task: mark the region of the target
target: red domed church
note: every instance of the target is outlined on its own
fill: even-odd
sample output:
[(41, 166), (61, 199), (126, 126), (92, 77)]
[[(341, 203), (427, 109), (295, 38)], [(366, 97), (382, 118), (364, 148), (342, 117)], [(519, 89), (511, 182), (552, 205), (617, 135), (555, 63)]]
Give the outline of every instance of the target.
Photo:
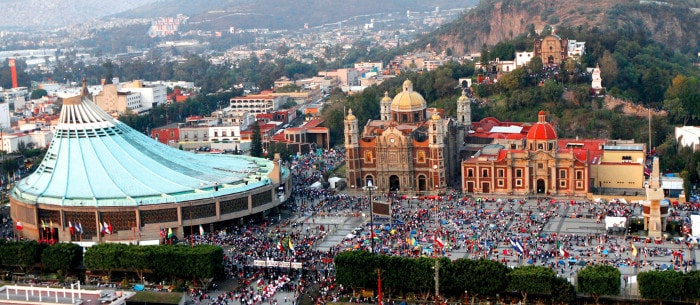
[(462, 190), (468, 193), (483, 194), (534, 195), (585, 196), (589, 191), (591, 172), (590, 165), (599, 161), (607, 140), (597, 139), (559, 139), (555, 129), (546, 119), (546, 113), (540, 110), (537, 123), (515, 123), (501, 122), (493, 118), (486, 118), (479, 122), (473, 122), (473, 131), (468, 138), (471, 143), (489, 143), (462, 162)]

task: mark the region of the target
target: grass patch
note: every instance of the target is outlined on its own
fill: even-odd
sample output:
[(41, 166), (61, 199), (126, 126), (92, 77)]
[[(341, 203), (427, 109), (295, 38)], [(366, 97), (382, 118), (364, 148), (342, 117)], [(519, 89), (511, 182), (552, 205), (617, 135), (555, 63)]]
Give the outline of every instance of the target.
[(183, 293), (178, 293), (156, 292), (140, 291), (130, 298), (129, 297), (129, 302), (152, 302), (162, 304), (178, 304), (183, 297)]

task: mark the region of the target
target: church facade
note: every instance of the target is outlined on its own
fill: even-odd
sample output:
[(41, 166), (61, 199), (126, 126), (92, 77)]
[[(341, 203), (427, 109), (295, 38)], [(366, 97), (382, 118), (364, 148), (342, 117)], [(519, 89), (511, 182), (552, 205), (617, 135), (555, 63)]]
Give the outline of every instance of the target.
[(471, 113), (470, 102), (464, 95), (458, 99), (457, 119), (445, 118), (443, 109), (428, 108), (424, 98), (418, 93), (414, 91), (411, 80), (406, 80), (403, 84), (403, 90), (392, 99), (386, 93), (380, 104), (380, 120), (369, 120), (361, 129), (356, 118), (350, 109), (344, 121), (344, 139), (346, 151), (346, 170), (348, 185), (352, 188), (360, 188), (371, 182), (381, 192), (392, 192), (416, 194), (436, 194), (443, 193), (458, 184), (460, 174), (459, 145), (463, 139), (465, 127), (471, 124)]

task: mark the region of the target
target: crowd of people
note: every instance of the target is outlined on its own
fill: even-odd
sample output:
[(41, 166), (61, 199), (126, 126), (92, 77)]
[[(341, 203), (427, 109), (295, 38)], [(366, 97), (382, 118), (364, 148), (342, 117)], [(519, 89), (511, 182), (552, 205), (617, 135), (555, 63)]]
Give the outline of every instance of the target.
[[(195, 242), (221, 245), (226, 251), (226, 276), (237, 281), (239, 288), (217, 296), (208, 296), (212, 304), (227, 304), (236, 300), (243, 304), (278, 304), (273, 290), (263, 288), (283, 281), (281, 288), (294, 292), (294, 299), (284, 301), (293, 303), (303, 297), (313, 297), (307, 291), (314, 286), (313, 296), (317, 304), (335, 300), (348, 291), (335, 286), (332, 259), (340, 251), (372, 251), (385, 254), (412, 257), (440, 255), (451, 256), (457, 252), (467, 258), (484, 258), (499, 261), (509, 265), (528, 264), (549, 266), (563, 276), (572, 276), (585, 265), (606, 264), (618, 267), (659, 269), (668, 268), (685, 271), (693, 269), (696, 261), (688, 255), (683, 255), (683, 248), (694, 245), (677, 240), (677, 250), (668, 250), (673, 246), (645, 242), (634, 237), (601, 233), (574, 233), (562, 234), (549, 227), (559, 224), (566, 218), (593, 218), (600, 222), (608, 216), (629, 217), (639, 213), (641, 206), (637, 203), (628, 204), (622, 201), (600, 202), (585, 200), (556, 200), (551, 198), (525, 199), (470, 198), (454, 192), (447, 196), (416, 198), (389, 193), (376, 195), (373, 199), (392, 202), (390, 220), (374, 222), (374, 227), (367, 224), (357, 228), (336, 245), (319, 251), (316, 246), (326, 237), (327, 230), (321, 230), (314, 223), (315, 217), (333, 216), (360, 217), (368, 210), (369, 198), (361, 193), (338, 193), (323, 187), (312, 187), (327, 173), (342, 164), (345, 156), (341, 150), (326, 150), (322, 154), (312, 153), (299, 156), (284, 164), (292, 171), (294, 189), (285, 206), (294, 214), (306, 218), (305, 222), (270, 222), (232, 228), (224, 234), (217, 232), (195, 237)], [(303, 263), (302, 271), (286, 268), (270, 268), (254, 266), (254, 260), (294, 261)], [(682, 218), (698, 211), (696, 207), (679, 207), (675, 217)], [(668, 265), (660, 263), (660, 256), (668, 261)], [(193, 290), (194, 297), (204, 295)], [(516, 240), (521, 249), (512, 246)]]

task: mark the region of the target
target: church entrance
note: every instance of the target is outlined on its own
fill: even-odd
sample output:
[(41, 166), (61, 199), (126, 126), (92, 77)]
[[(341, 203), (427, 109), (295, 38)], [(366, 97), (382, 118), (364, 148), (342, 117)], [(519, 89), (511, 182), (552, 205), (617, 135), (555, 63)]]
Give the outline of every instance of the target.
[(426, 190), (426, 185), (427, 185), (426, 181), (426, 177), (422, 175), (418, 177), (418, 192), (425, 192)]
[(399, 177), (395, 175), (391, 175), (389, 179), (389, 190), (392, 192), (398, 191), (400, 190), (400, 186)]
[(551, 54), (548, 58), (548, 64), (552, 64), (556, 63), (554, 61), (554, 58)]
[(536, 184), (537, 190), (537, 194), (541, 194), (545, 193), (545, 183), (544, 179), (538, 179)]

